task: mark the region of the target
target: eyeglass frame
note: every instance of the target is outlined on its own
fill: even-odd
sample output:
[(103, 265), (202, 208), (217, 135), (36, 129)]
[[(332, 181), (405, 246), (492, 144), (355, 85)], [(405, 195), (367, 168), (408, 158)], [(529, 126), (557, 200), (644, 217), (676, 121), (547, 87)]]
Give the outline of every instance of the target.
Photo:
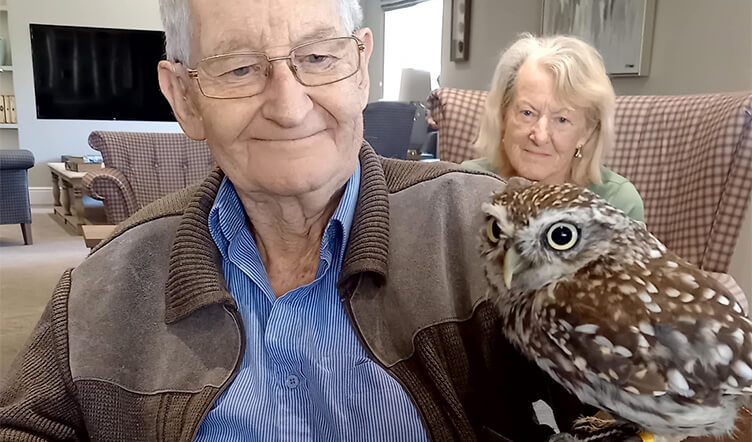
[[(306, 42), (291, 48), (287, 56), (274, 57), (270, 58), (266, 53), (254, 51), (242, 52), (235, 52), (219, 54), (203, 58), (196, 64), (209, 60), (234, 55), (260, 55), (264, 56), (268, 63), (267, 72), (264, 73), (268, 83), (268, 77), (273, 67), (272, 62), (276, 61), (287, 60), (287, 65), (297, 82), (306, 87), (315, 87), (327, 85), (339, 82), (351, 77), (357, 73), (361, 67), (361, 56), (366, 48), (364, 42), (354, 35), (349, 36), (333, 37)], [(349, 39), (353, 40), (357, 43), (358, 53), (358, 64), (356, 69), (350, 74), (342, 78), (332, 81), (315, 85), (306, 84), (298, 75), (297, 68), (292, 61), (292, 55), (297, 49), (330, 40), (339, 40), (341, 39)], [(264, 84), (264, 89), (257, 93), (252, 95), (246, 95), (235, 97), (220, 97), (207, 95), (204, 91), (199, 78), (199, 70), (186, 67), (188, 77), (196, 80), (200, 91), (205, 97), (215, 99), (227, 99), (248, 98), (262, 93), (265, 88), (267, 83)]]

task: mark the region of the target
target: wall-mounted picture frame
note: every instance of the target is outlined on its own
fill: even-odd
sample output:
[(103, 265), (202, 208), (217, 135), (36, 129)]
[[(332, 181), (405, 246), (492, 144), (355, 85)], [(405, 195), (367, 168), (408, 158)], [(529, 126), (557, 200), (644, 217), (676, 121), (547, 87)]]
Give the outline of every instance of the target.
[(451, 38), (450, 61), (467, 61), (469, 58), (469, 53), (471, 6), (472, 0), (452, 0), (451, 9)]
[(649, 75), (656, 0), (543, 0), (542, 35), (562, 34), (577, 36), (592, 44), (601, 54), (608, 74), (612, 76), (645, 76)]

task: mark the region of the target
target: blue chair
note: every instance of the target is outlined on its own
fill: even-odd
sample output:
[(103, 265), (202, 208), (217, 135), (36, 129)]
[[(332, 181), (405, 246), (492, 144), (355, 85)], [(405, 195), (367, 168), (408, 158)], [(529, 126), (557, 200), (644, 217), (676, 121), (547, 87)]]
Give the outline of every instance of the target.
[(411, 136), (417, 108), (411, 103), (388, 101), (369, 102), (363, 113), (364, 123), (364, 138), (374, 149), (379, 155), (392, 158), (407, 159), (407, 150), (411, 148)]
[(33, 244), (31, 226), (32, 219), (28, 185), (28, 169), (34, 166), (34, 157), (31, 151), (25, 150), (0, 150), (0, 224), (20, 224), (25, 245)]

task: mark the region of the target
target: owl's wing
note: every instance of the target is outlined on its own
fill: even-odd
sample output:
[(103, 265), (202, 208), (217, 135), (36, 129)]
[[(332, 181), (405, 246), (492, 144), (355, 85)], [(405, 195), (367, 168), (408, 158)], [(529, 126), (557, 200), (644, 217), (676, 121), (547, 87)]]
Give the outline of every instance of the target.
[[(584, 301), (588, 297), (583, 297), (575, 304), (547, 303), (541, 313), (542, 324), (546, 324), (545, 336), (553, 346), (542, 346), (541, 357), (558, 362), (556, 370), (559, 377), (573, 385), (583, 381), (589, 376), (596, 376), (618, 387), (634, 393), (647, 394), (666, 391), (666, 379), (659, 371), (648, 369), (648, 362), (641, 357), (640, 346), (645, 344), (645, 338), (626, 327), (619, 321), (613, 321), (614, 315), (635, 317), (623, 306), (612, 305), (612, 310), (605, 309), (603, 305), (593, 305)], [(557, 291), (572, 290), (574, 295), (582, 293), (580, 284), (574, 283), (557, 286)]]
[(752, 394), (752, 323), (740, 313), (739, 307), (721, 285), (701, 271), (683, 265), (677, 257), (667, 256), (664, 260), (668, 265), (656, 265), (649, 269), (625, 269), (624, 273), (609, 279), (592, 278), (585, 274), (573, 281), (561, 283), (541, 294), (539, 313), (547, 337), (554, 346), (549, 348), (566, 356), (576, 370), (570, 376), (596, 376), (631, 393), (659, 395), (669, 392), (696, 399), (717, 400), (721, 394)]

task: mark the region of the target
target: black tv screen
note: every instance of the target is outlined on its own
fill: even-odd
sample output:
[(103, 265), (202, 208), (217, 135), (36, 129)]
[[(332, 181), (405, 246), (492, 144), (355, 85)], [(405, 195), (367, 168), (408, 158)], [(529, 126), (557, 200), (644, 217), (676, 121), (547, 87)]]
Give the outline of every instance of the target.
[(131, 30), (30, 24), (30, 29), (37, 117), (43, 119), (124, 120), (149, 121), (176, 121), (168, 103), (159, 90), (157, 74), (157, 64), (164, 56), (164, 33), (159, 31)]

